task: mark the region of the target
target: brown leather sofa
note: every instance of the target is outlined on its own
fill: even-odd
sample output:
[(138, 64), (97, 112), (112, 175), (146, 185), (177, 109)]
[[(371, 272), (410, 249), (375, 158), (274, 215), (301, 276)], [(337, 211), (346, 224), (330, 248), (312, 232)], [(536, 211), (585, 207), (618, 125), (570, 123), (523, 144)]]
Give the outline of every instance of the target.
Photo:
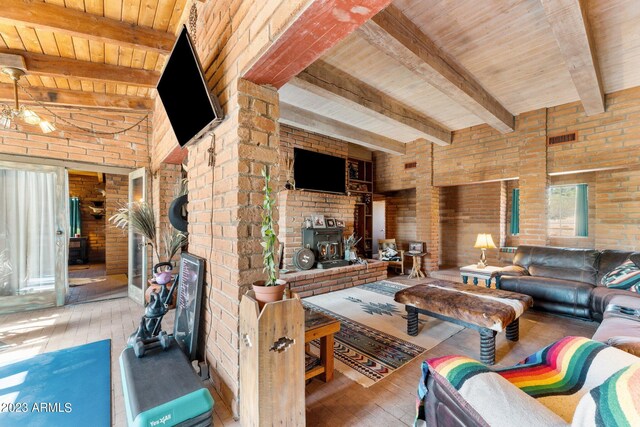
[[(624, 290), (610, 289), (600, 284), (602, 277), (631, 256), (635, 263), (639, 253), (611, 250), (598, 251), (594, 250), (528, 246), (521, 246), (517, 249), (512, 265), (504, 268), (495, 274), (498, 288), (530, 295), (534, 300), (534, 307), (545, 311), (602, 321), (592, 338), (640, 357), (640, 294)], [(456, 426), (483, 425), (482, 418), (447, 381), (436, 375), (430, 375), (427, 380), (426, 388), (428, 392), (424, 410), (426, 426)]]
[(636, 253), (627, 251), (559, 248), (535, 246), (519, 246), (514, 256), (513, 265), (496, 272), (496, 284), (501, 289), (522, 293), (533, 296), (535, 308), (555, 313), (596, 320), (602, 320), (605, 309), (614, 297), (623, 296), (630, 300), (640, 299), (640, 295), (629, 291), (610, 289), (600, 284), (602, 277)]

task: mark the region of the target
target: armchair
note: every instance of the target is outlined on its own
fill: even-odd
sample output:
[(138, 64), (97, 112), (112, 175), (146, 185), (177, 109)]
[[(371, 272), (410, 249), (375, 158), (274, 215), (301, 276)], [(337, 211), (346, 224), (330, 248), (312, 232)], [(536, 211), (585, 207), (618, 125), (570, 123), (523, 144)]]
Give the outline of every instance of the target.
[(397, 244), (395, 239), (382, 239), (378, 241), (379, 245), (379, 250), (378, 252), (380, 260), (388, 262), (389, 266), (395, 267), (399, 272), (400, 276), (404, 274), (404, 250), (398, 248)]
[(640, 421), (640, 414), (637, 407), (626, 403), (636, 387), (640, 387), (640, 358), (593, 340), (581, 337), (566, 337), (530, 356), (518, 365), (508, 368), (493, 370), (474, 360), (463, 356), (448, 356), (431, 359), (423, 363), (423, 372), (418, 391), (418, 412), (415, 426), (463, 426), (468, 425), (515, 426), (536, 426), (637, 425)]

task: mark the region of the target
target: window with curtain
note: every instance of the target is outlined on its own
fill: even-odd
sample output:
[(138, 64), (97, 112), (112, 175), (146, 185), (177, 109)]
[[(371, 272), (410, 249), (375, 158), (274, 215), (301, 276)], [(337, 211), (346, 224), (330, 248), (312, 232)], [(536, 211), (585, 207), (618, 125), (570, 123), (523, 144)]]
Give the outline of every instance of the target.
[(510, 227), (510, 231), (511, 235), (519, 235), (519, 189), (515, 188), (512, 192), (511, 216)]
[(588, 237), (588, 184), (575, 184), (571, 185), (552, 186), (549, 188), (548, 207), (548, 235), (555, 237)]

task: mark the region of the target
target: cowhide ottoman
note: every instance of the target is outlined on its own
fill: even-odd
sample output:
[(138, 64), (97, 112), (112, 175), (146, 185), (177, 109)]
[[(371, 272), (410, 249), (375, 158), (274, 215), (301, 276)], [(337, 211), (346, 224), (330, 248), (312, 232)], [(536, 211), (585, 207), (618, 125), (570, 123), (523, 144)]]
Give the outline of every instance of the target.
[(519, 318), (523, 312), (533, 305), (533, 299), (527, 295), (501, 290), (477, 287), (445, 281), (435, 281), (430, 283), (413, 286), (395, 293), (395, 301), (405, 305), (407, 313), (407, 333), (415, 337), (418, 333), (418, 317), (419, 313), (474, 329), (478, 330), (480, 334), (480, 362), (490, 365), (495, 364), (495, 338), (496, 334), (506, 329), (506, 338), (516, 342), (519, 338)]

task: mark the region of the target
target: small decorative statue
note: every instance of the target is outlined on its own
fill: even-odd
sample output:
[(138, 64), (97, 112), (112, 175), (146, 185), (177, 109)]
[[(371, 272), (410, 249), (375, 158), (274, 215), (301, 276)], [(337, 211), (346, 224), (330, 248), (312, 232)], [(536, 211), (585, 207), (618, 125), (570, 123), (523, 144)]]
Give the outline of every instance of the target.
[(345, 260), (349, 261), (353, 261), (357, 259), (357, 250), (356, 246), (362, 238), (357, 238), (354, 232), (349, 237), (344, 239)]

